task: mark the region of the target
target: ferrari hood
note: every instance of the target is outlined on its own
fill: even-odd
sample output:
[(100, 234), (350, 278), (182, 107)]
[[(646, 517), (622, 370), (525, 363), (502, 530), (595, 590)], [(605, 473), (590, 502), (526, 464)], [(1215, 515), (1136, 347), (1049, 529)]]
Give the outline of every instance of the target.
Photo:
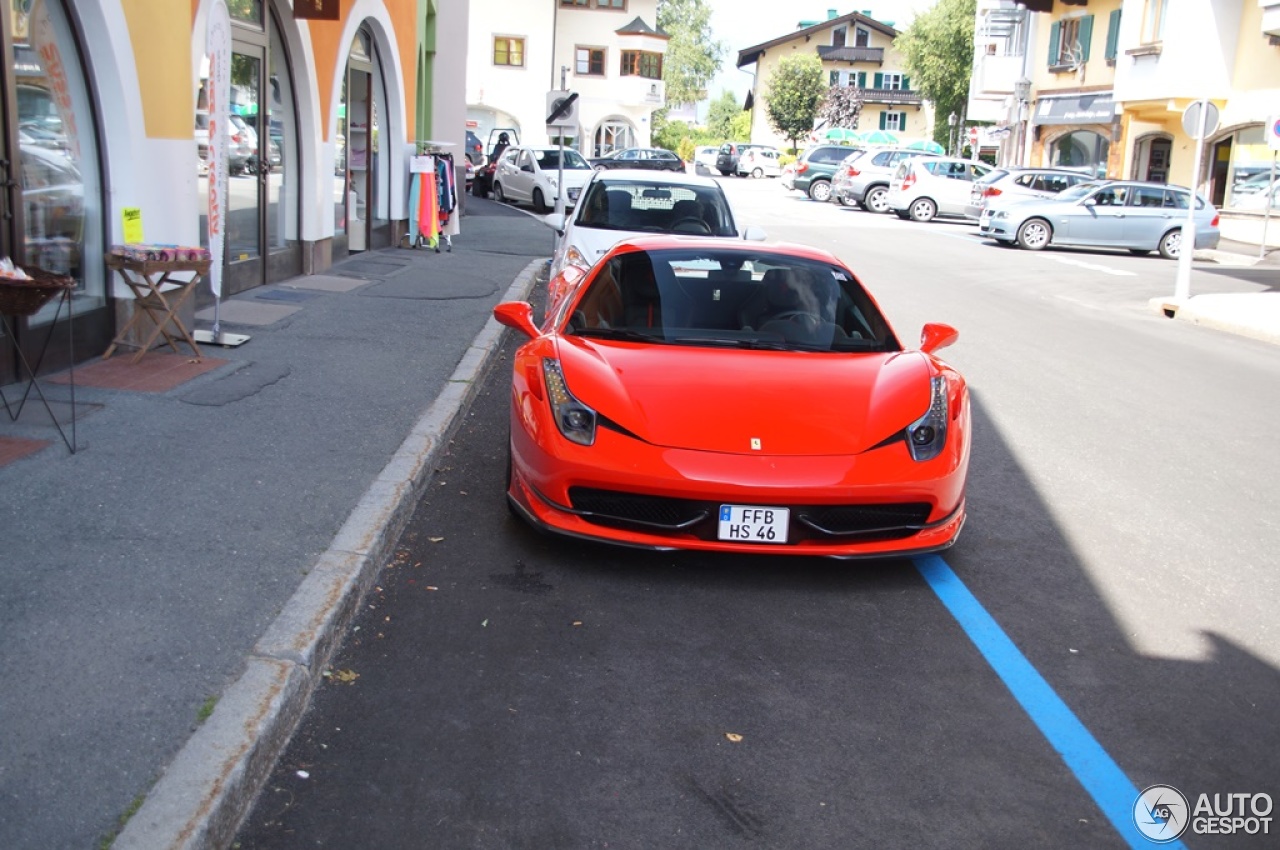
[(872, 353), (863, 354), (755, 351), (684, 346), (638, 345), (577, 338), (560, 342), (561, 362), (570, 393), (601, 415), (645, 441), (658, 446), (705, 451), (788, 456), (849, 454), (865, 451), (924, 415), (929, 405), (931, 365), (920, 352)]

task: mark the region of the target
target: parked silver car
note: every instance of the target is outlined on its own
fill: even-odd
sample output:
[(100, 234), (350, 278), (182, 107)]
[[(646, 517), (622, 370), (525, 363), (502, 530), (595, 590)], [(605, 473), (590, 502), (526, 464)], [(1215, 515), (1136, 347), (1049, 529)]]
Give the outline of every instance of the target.
[(965, 209), (965, 216), (973, 220), (979, 220), (983, 210), (991, 203), (1002, 205), (1013, 202), (1037, 198), (1050, 198), (1069, 188), (1094, 178), (1082, 172), (1058, 168), (1028, 168), (1012, 167), (997, 169), (976, 182), (972, 188), (969, 202)]
[(888, 190), (894, 171), (899, 163), (905, 159), (917, 156), (933, 157), (937, 155), (916, 149), (898, 148), (878, 148), (858, 151), (846, 158), (836, 170), (832, 182), (832, 200), (844, 205), (856, 205), (875, 213), (886, 213), (890, 211), (887, 202)]
[[(1182, 229), (1193, 197), (1188, 189), (1172, 185), (1129, 181), (1091, 181), (1063, 191), (1052, 198), (1029, 200), (1001, 206), (988, 206), (979, 222), (979, 233), (1005, 244), (1015, 244), (1030, 250), (1040, 250), (1050, 245), (1128, 249), (1132, 253), (1143, 256), (1157, 249), (1164, 258), (1177, 259), (1181, 249)], [(1196, 228), (1195, 249), (1215, 248), (1220, 240), (1218, 211), (1202, 197), (1196, 195), (1194, 217)]]
[(963, 217), (973, 183), (992, 171), (993, 167), (981, 162), (949, 157), (936, 156), (932, 157), (913, 157), (902, 160), (895, 170), (886, 201), (889, 208), (901, 218), (927, 223), (937, 217)]

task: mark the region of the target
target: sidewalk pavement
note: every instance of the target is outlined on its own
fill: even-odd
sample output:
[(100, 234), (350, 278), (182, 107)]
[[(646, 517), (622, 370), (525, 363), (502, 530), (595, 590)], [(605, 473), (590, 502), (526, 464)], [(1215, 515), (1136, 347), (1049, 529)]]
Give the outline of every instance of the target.
[(1230, 287), (1236, 291), (1196, 293), (1181, 301), (1170, 296), (1152, 299), (1149, 306), (1169, 317), (1280, 345), (1280, 249), (1270, 247), (1264, 252), (1260, 251), (1260, 245), (1223, 240), (1217, 249), (1196, 251), (1193, 256), (1203, 270), (1209, 263), (1215, 264), (1221, 273), (1240, 281), (1245, 285)]
[[(392, 248), (360, 254), (319, 275), (272, 284), (223, 301), (221, 330), (251, 337), (239, 348), (204, 347), (202, 359), (154, 349), (133, 365), (128, 352), (74, 368), (77, 453), (69, 453), (40, 404), (29, 402), (16, 423), (0, 416), (0, 508), (5, 530), (0, 596), (0, 730), (0, 846), (12, 850), (104, 847), (117, 832), (116, 849), (226, 847), (305, 707), (331, 656), (433, 472), (433, 460), (486, 369), (503, 331), (489, 316), (494, 303), (527, 294), (552, 251), (552, 234), (532, 216), (486, 201), (467, 197), (468, 211), (451, 253)], [(1231, 283), (1260, 291), (1195, 296), (1176, 311), (1244, 325), (1265, 315), (1280, 342), (1279, 256), (1273, 252), (1260, 283)], [(41, 380), (57, 417), (70, 417), (68, 372)], [(1224, 246), (1215, 257), (1198, 256), (1197, 271), (1246, 260), (1251, 246)]]
[[(66, 435), (73, 377), (77, 451), (72, 455), (34, 395), (15, 423), (0, 415), (0, 510), (4, 530), (0, 585), (0, 846), (8, 850), (86, 850), (105, 846), (134, 808), (115, 848), (224, 847), (291, 730), (353, 615), (354, 604), (382, 566), (433, 470), (433, 462), (504, 331), (490, 316), (498, 301), (525, 297), (553, 250), (553, 233), (533, 216), (470, 196), (451, 252), (392, 248), (355, 255), (322, 275), (297, 278), (239, 294), (220, 305), (221, 330), (251, 337), (236, 349), (202, 345), (202, 358), (155, 348), (134, 365), (130, 349), (40, 380)], [(196, 327), (209, 328), (211, 310), (201, 310)]]

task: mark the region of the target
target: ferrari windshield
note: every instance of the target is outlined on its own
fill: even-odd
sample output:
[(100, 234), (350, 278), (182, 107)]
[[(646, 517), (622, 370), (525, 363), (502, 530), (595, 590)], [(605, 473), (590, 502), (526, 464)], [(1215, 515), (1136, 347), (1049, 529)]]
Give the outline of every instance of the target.
[(580, 203), (581, 211), (574, 226), (598, 229), (638, 232), (671, 232), (732, 237), (737, 235), (732, 216), (726, 197), (718, 185), (680, 185), (648, 180), (600, 179), (593, 181), (586, 196)]
[(597, 266), (566, 318), (565, 332), (570, 335), (667, 344), (821, 351), (896, 351), (900, 348), (887, 323), (859, 282), (843, 267), (767, 249), (734, 247), (722, 250), (668, 249), (622, 253)]

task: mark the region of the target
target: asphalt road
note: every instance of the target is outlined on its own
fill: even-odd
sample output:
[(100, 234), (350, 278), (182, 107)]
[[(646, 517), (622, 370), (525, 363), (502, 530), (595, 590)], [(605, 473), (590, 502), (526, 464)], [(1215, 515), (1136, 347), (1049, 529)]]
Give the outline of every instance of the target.
[[(501, 496), (506, 434), (505, 360), (491, 374), (333, 669), (239, 837), (239, 847), (571, 848), (1142, 847), (1132, 816), (1137, 791), (1159, 783), (1177, 787), (1193, 809), (1202, 793), (1223, 807), (1229, 793), (1280, 797), (1280, 646), (1276, 562), (1280, 460), (1269, 431), (1280, 416), (1280, 348), (1159, 317), (1146, 302), (1173, 289), (1174, 264), (1117, 253), (1007, 250), (981, 242), (968, 224), (913, 223), (810, 202), (770, 181), (727, 180), (740, 220), (838, 252), (864, 278), (905, 340), (931, 319), (956, 325), (962, 339), (945, 355), (968, 376), (975, 402), (975, 446), (969, 487), (970, 519), (959, 544), (938, 560), (861, 563), (628, 552), (541, 536), (508, 514)], [(1266, 834), (1183, 835), (1188, 847), (1275, 847), (1278, 822)], [(1243, 291), (1276, 284), (1196, 269), (1191, 291)]]

